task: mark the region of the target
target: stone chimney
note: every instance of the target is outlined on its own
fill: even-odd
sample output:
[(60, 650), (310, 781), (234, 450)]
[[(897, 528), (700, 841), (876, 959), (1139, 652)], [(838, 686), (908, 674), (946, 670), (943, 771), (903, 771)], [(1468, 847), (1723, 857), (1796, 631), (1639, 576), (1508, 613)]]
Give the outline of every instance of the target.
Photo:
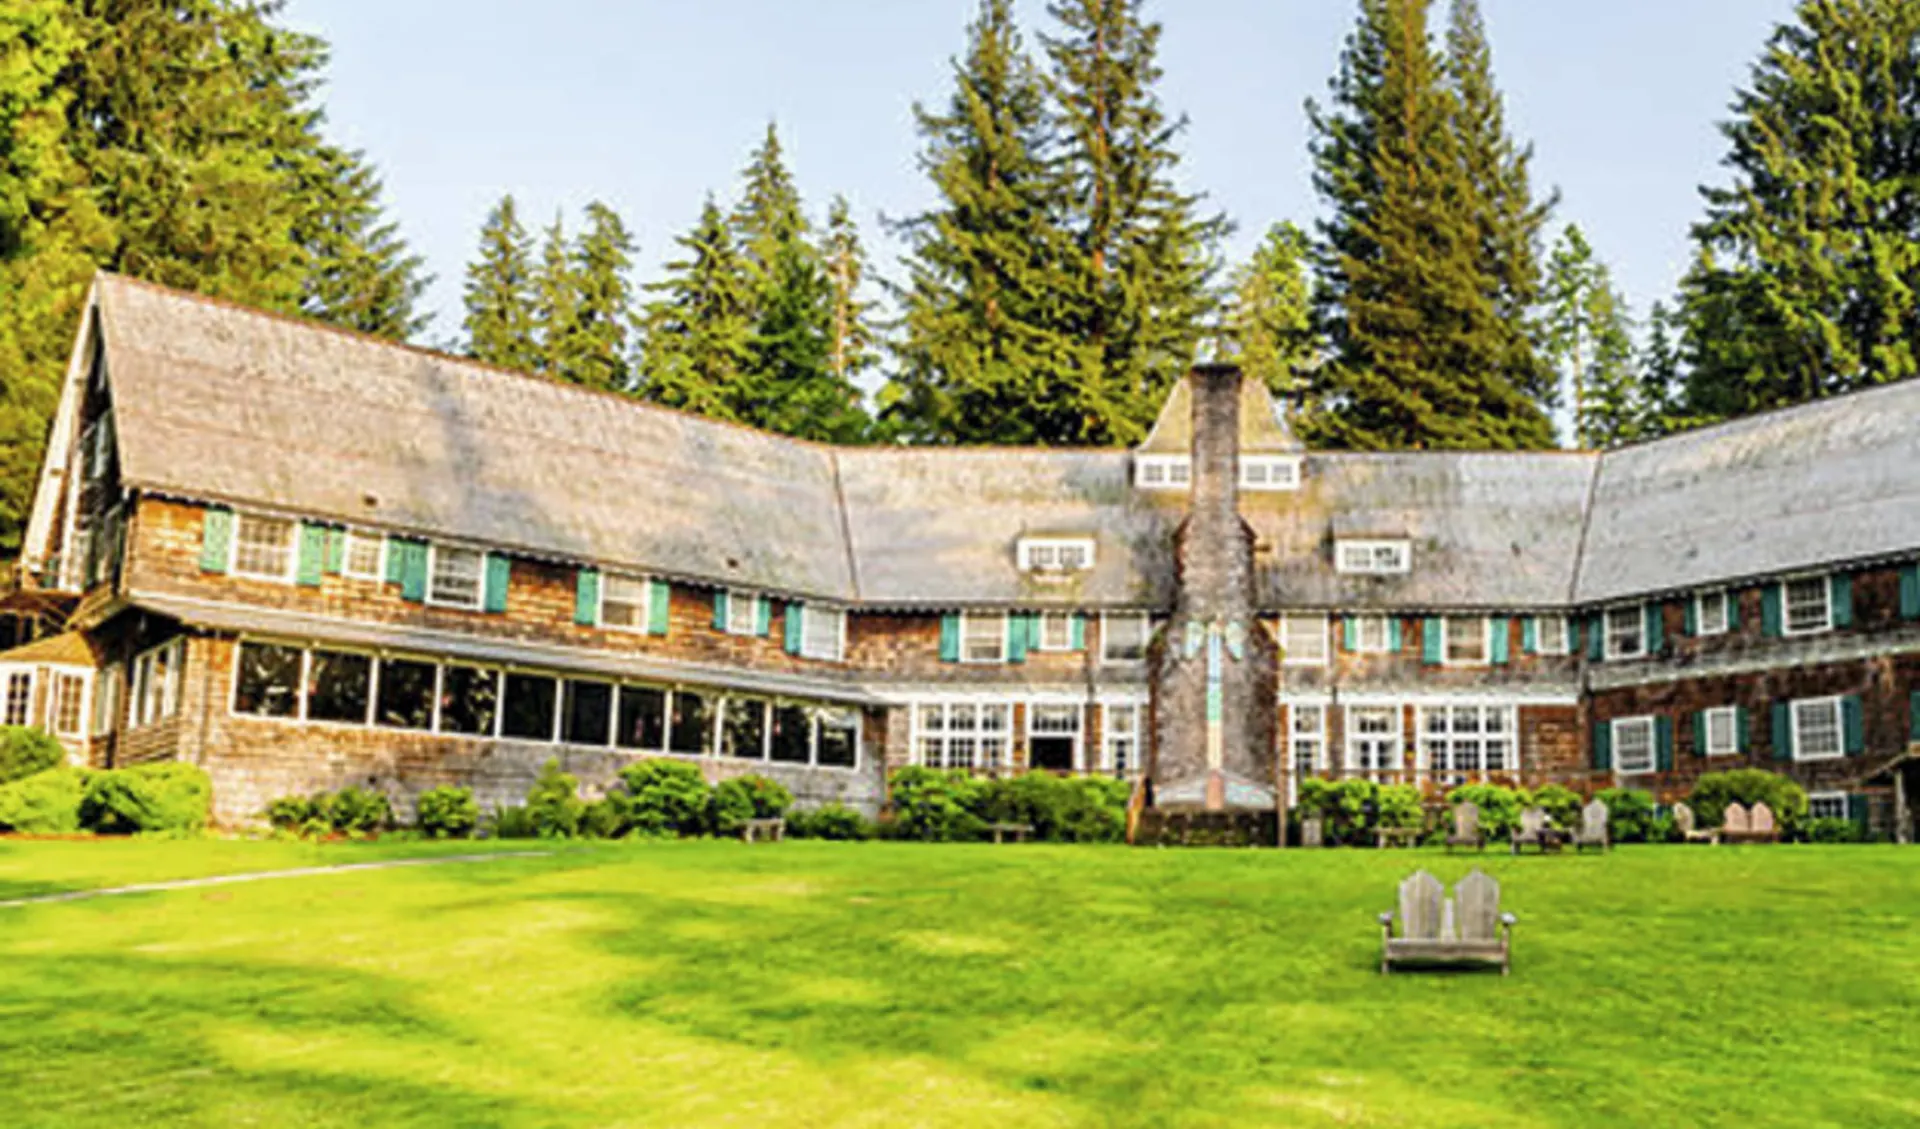
[(1187, 514), (1176, 534), (1176, 601), (1173, 617), (1154, 649), (1152, 673), (1152, 733), (1148, 767), (1151, 807), (1164, 811), (1274, 811), (1276, 792), (1277, 648), (1255, 616), (1254, 533), (1238, 511), (1242, 376), (1234, 365), (1197, 367), (1188, 378), (1192, 411), (1190, 491)]

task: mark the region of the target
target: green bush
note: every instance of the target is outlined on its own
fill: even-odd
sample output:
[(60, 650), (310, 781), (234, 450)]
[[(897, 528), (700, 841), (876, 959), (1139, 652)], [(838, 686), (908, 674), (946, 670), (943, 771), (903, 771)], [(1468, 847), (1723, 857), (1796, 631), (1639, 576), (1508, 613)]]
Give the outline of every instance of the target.
[(763, 776), (749, 775), (724, 780), (712, 789), (709, 826), (721, 834), (737, 833), (747, 820), (782, 818), (793, 803), (792, 793), (778, 782)]
[(632, 802), (630, 818), (632, 829), (647, 833), (674, 833), (682, 835), (696, 835), (706, 831), (712, 792), (697, 765), (666, 759), (648, 759), (621, 769), (620, 777)]
[(837, 803), (830, 803), (817, 808), (797, 810), (788, 815), (787, 831), (792, 837), (838, 841), (861, 841), (873, 838), (877, 830), (872, 823), (855, 811)]
[(1809, 820), (1805, 825), (1804, 834), (1809, 842), (1818, 843), (1857, 843), (1863, 841), (1864, 837), (1861, 826), (1851, 820), (1827, 818)]
[(79, 813), (81, 827), (105, 834), (162, 831), (188, 831), (202, 829), (208, 821), (211, 799), (211, 781), (200, 767), (180, 762), (160, 762), (89, 774)]
[(266, 813), (270, 825), (277, 829), (302, 833), (310, 824), (317, 823), (324, 828), (326, 823), (324, 816), (326, 797), (325, 793), (318, 793), (314, 797), (288, 796), (277, 798), (269, 802)]
[(31, 776), (0, 785), (0, 829), (29, 834), (71, 834), (81, 830), (80, 809), (90, 775), (86, 770), (60, 765)]
[(539, 838), (570, 838), (578, 833), (586, 806), (578, 794), (578, 781), (574, 776), (561, 770), (558, 759), (550, 759), (543, 767), (527, 797), (526, 810)]
[(1573, 828), (1579, 826), (1580, 812), (1584, 802), (1579, 794), (1566, 786), (1557, 784), (1547, 784), (1531, 794), (1532, 805), (1544, 809), (1557, 826), (1564, 828)]
[(1424, 814), (1420, 789), (1410, 784), (1382, 785), (1378, 790), (1376, 804), (1376, 827), (1403, 829), (1419, 829), (1424, 823)]
[(894, 774), (889, 787), (890, 818), (885, 827), (891, 837), (923, 841), (966, 841), (981, 838), (985, 824), (975, 812), (981, 805), (984, 783), (965, 772), (941, 771), (910, 765)]
[(1784, 834), (1799, 832), (1806, 820), (1808, 806), (1806, 792), (1800, 785), (1781, 775), (1761, 769), (1744, 768), (1702, 775), (1697, 779), (1689, 799), (1699, 825), (1705, 829), (1722, 825), (1726, 806), (1734, 801), (1750, 807), (1757, 802), (1767, 802)]
[(1318, 814), (1323, 820), (1325, 841), (1329, 844), (1361, 845), (1369, 842), (1379, 804), (1379, 787), (1371, 781), (1360, 778), (1352, 778), (1336, 781), (1310, 778), (1300, 781), (1297, 807), (1302, 819)]
[(323, 798), (316, 798), (316, 814), (323, 818), (331, 829), (340, 833), (361, 833), (377, 831), (393, 826), (394, 818), (391, 802), (384, 793), (355, 786), (350, 786)]
[(34, 776), (62, 764), (66, 755), (64, 747), (53, 737), (41, 729), (18, 726), (0, 727), (0, 786)]
[(1647, 830), (1647, 842), (1659, 844), (1678, 842), (1681, 838), (1678, 826), (1670, 810), (1658, 810), (1654, 816)]
[(1521, 813), (1527, 807), (1532, 806), (1530, 795), (1525, 790), (1492, 784), (1469, 784), (1456, 787), (1446, 796), (1450, 804), (1473, 803), (1479, 808), (1481, 829), (1491, 839), (1505, 839), (1519, 827)]
[(1596, 796), (1608, 809), (1609, 839), (1615, 843), (1649, 841), (1655, 816), (1653, 797), (1645, 791), (1615, 787), (1601, 790)]
[(538, 837), (539, 829), (527, 805), (508, 805), (496, 807), (488, 824), (489, 834), (494, 838), (506, 840), (517, 839), (530, 839)]
[(982, 823), (1015, 823), (1031, 825), (1035, 839), (1058, 842), (1114, 842), (1124, 837), (1128, 784), (1108, 777), (1069, 777), (1039, 772), (982, 782), (967, 807)]
[(433, 838), (465, 838), (471, 836), (479, 825), (480, 810), (471, 788), (452, 786), (441, 786), (422, 792), (416, 799), (416, 825), (421, 832)]

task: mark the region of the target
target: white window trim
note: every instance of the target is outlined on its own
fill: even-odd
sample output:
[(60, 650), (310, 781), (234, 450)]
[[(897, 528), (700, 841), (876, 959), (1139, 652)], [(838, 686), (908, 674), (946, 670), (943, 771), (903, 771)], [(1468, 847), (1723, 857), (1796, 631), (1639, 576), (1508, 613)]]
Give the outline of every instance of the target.
[[(1604, 609), (1601, 614), (1602, 628), (1604, 639), (1604, 656), (1607, 661), (1632, 661), (1648, 657), (1649, 651), (1645, 625), (1646, 607), (1643, 603)], [(1638, 617), (1639, 625), (1636, 636), (1639, 641), (1638, 649), (1632, 652), (1625, 652), (1618, 647), (1618, 633), (1612, 629), (1612, 614), (1629, 608)]]
[[(1023, 704), (1024, 723), (1022, 727), (1028, 756), (1027, 769), (1032, 770), (1031, 744), (1035, 737), (1046, 738), (1061, 738), (1070, 736), (1073, 743), (1073, 761), (1072, 774), (1083, 774), (1087, 771), (1085, 754), (1087, 721), (1085, 703), (1029, 699)], [(1076, 726), (1071, 734), (1056, 732), (1037, 732), (1034, 727), (1039, 707), (1070, 709), (1074, 711)]]
[[(1049, 575), (1064, 575), (1092, 570), (1096, 559), (1096, 540), (1090, 537), (1022, 537), (1017, 546), (1017, 561), (1019, 570), (1023, 572), (1039, 572)], [(1032, 559), (1035, 548), (1068, 549), (1079, 549), (1083, 552), (1084, 564), (1075, 570), (1055, 566), (1042, 569), (1035, 566)]]
[[(124, 711), (127, 719), (126, 729), (130, 731), (170, 719), (179, 712), (181, 688), (184, 684), (183, 666), (186, 652), (184, 637), (178, 636), (137, 653), (130, 662)], [(175, 647), (176, 652), (169, 661), (167, 679), (162, 685), (159, 709), (152, 717), (143, 716), (148, 687), (147, 682), (160, 652)], [(238, 670), (238, 648), (236, 644), (234, 663), (229, 675), (231, 683)], [(147, 677), (142, 677), (142, 663), (146, 663)]]
[[(725, 634), (743, 637), (758, 636), (761, 616), (761, 603), (767, 598), (757, 591), (728, 588), (727, 593), (727, 613), (725, 619)], [(745, 630), (735, 629), (737, 609), (744, 605), (751, 608)]]
[[(595, 615), (595, 626), (606, 630), (626, 632), (636, 634), (647, 634), (651, 613), (652, 578), (629, 573), (615, 573), (609, 572), (602, 575), (596, 588)], [(640, 613), (637, 624), (611, 624), (607, 622), (605, 615), (609, 581), (615, 579), (640, 585), (641, 595), (639, 605)]]
[[(57, 737), (84, 742), (90, 736), (95, 679), (93, 671), (53, 668), (49, 669), (49, 684), (45, 712), (45, 729)], [(73, 728), (60, 728), (60, 690), (65, 679), (75, 679), (80, 683), (78, 710)]]
[[(1239, 489), (1251, 492), (1291, 492), (1300, 489), (1302, 461), (1299, 457), (1275, 455), (1242, 455), (1239, 460), (1238, 477)], [(1257, 483), (1249, 480), (1248, 469), (1255, 466), (1266, 467), (1266, 481)]]
[[(1535, 652), (1541, 656), (1565, 656), (1571, 653), (1570, 641), (1571, 637), (1569, 617), (1562, 615), (1544, 615), (1535, 617)], [(1549, 622), (1557, 622), (1560, 628), (1558, 647), (1548, 648), (1541, 626)]]
[[(1047, 611), (1039, 613), (1039, 629), (1030, 649), (1042, 652), (1069, 652), (1073, 650), (1073, 620), (1076, 613), (1060, 611)], [(1065, 641), (1056, 646), (1046, 643), (1047, 627), (1049, 621), (1057, 621), (1064, 627)]]
[[(1283, 614), (1280, 618), (1280, 641), (1283, 666), (1310, 668), (1325, 668), (1331, 665), (1334, 648), (1330, 638), (1331, 626), (1331, 617), (1323, 613), (1300, 613), (1296, 614)], [(1296, 658), (1286, 643), (1290, 639), (1292, 620), (1317, 619), (1321, 624), (1322, 652), (1318, 658)]]
[[(1694, 594), (1694, 626), (1698, 635), (1704, 637), (1726, 635), (1730, 630), (1732, 595), (1725, 589), (1713, 589)], [(1707, 600), (1716, 597), (1721, 601), (1721, 616), (1719, 626), (1709, 629), (1705, 611)], [(1784, 618), (1784, 589), (1783, 591), (1783, 620)]]
[[(1518, 708), (1508, 701), (1462, 702), (1419, 705), (1415, 711), (1415, 763), (1418, 771), (1440, 775), (1461, 777), (1520, 776)], [(1449, 760), (1453, 755), (1453, 746), (1467, 741), (1479, 741), (1481, 765), (1477, 770), (1435, 766), (1432, 762), (1430, 743), (1446, 744), (1449, 749)], [(1453, 710), (1473, 710), (1478, 712), (1481, 729), (1476, 732), (1464, 732), (1453, 729)], [(1503, 766), (1497, 768), (1486, 767), (1489, 759), (1487, 746), (1494, 742), (1504, 743)], [(1430, 715), (1441, 715), (1447, 720), (1444, 733), (1433, 734), (1427, 725)], [(1497, 713), (1501, 716), (1501, 728), (1496, 731), (1487, 727), (1488, 718)]]
[[(228, 553), (229, 574), (234, 577), (292, 584), (298, 576), (300, 523), (295, 519), (269, 514), (244, 511), (235, 511), (230, 526)], [(248, 571), (240, 567), (240, 535), (242, 524), (248, 520), (278, 521), (286, 523), (288, 531), (286, 541), (286, 566), (279, 574)]]
[[(1831, 576), (1827, 574), (1811, 574), (1787, 578), (1781, 581), (1779, 587), (1780, 612), (1782, 635), (1788, 637), (1801, 637), (1826, 633), (1833, 630), (1833, 586)], [(1796, 629), (1792, 622), (1790, 591), (1791, 584), (1818, 581), (1821, 587), (1823, 615), (1821, 624), (1815, 626)]]
[(24, 726), (32, 724), (32, 707), (38, 696), (39, 685), (38, 668), (28, 664), (10, 664), (0, 667), (0, 722), (11, 723), (6, 716), (9, 705), (11, 682), (15, 676), (24, 676), (27, 680), (27, 688), (24, 701), (24, 710), (19, 724)]
[[(1704, 731), (1702, 737), (1705, 748), (1700, 751), (1702, 755), (1709, 757), (1720, 757), (1738, 755), (1740, 743), (1739, 722), (1739, 709), (1735, 706), (1715, 706), (1704, 710)], [(1713, 743), (1714, 718), (1727, 718), (1727, 731), (1733, 740), (1726, 748), (1716, 748)]]
[[(1823, 791), (1808, 793), (1808, 820), (1823, 818), (1848, 820), (1849, 794), (1844, 791)], [(1837, 816), (1815, 816), (1815, 805), (1822, 803), (1832, 804), (1837, 802), (1841, 813)]]
[[(1407, 539), (1336, 539), (1334, 547), (1336, 572), (1348, 575), (1403, 575), (1411, 572), (1411, 541)], [(1350, 567), (1347, 558), (1349, 549), (1366, 552), (1367, 561), (1364, 566)], [(1398, 555), (1397, 565), (1382, 566), (1377, 561), (1379, 550), (1388, 550)]]
[[(1139, 776), (1144, 770), (1143, 759), (1143, 720), (1147, 705), (1143, 702), (1135, 701), (1113, 702), (1101, 702), (1101, 756), (1100, 771), (1110, 773), (1120, 771), (1114, 747), (1118, 739), (1125, 739), (1131, 742), (1132, 753), (1125, 771), (1129, 777)], [(1114, 711), (1121, 709), (1130, 710), (1133, 724), (1124, 730), (1116, 728), (1113, 721)]]
[[(1617, 777), (1651, 775), (1658, 771), (1659, 756), (1658, 743), (1658, 727), (1652, 715), (1639, 716), (1613, 719), (1610, 723), (1610, 746), (1613, 768)], [(1647, 762), (1645, 768), (1626, 768), (1621, 761), (1621, 733), (1624, 726), (1645, 726), (1647, 738)]]
[[(1108, 666), (1137, 667), (1145, 662), (1152, 635), (1151, 615), (1146, 612), (1104, 612), (1100, 612), (1100, 664)], [(1109, 651), (1111, 636), (1109, 625), (1112, 621), (1121, 619), (1135, 620), (1138, 624), (1141, 632), (1141, 656), (1137, 658), (1113, 657)]]
[[(425, 601), (428, 605), (464, 610), (479, 610), (484, 604), (489, 560), (492, 555), (489, 551), (470, 546), (432, 542), (429, 546), (428, 558), (426, 564), (426, 586)], [(479, 559), (475, 580), (474, 595), (471, 603), (439, 598), (436, 592), (436, 580), (438, 557), (443, 548), (450, 551), (478, 554)]]
[[(389, 542), (384, 534), (349, 528), (346, 533), (347, 540), (342, 560), (342, 576), (353, 579), (385, 582), (388, 563)], [(373, 541), (378, 545), (377, 562), (373, 572), (355, 571), (352, 566), (355, 542)]]
[[(1471, 669), (1492, 666), (1493, 616), (1450, 616), (1442, 616), (1442, 666)], [(1478, 618), (1481, 625), (1481, 658), (1472, 660), (1457, 660), (1452, 657), (1451, 641), (1454, 621)]]
[[(1812, 763), (1843, 759), (1846, 755), (1846, 719), (1842, 698), (1838, 695), (1790, 701), (1790, 734), (1793, 762)], [(1831, 709), (1834, 722), (1836, 751), (1829, 754), (1803, 755), (1802, 726), (1802, 715), (1815, 709)]]
[[(1297, 802), (1300, 779), (1308, 777), (1317, 777), (1328, 770), (1329, 754), (1327, 735), (1331, 705), (1323, 702), (1294, 702), (1288, 704), (1286, 724), (1284, 730), (1284, 768), (1287, 774), (1289, 806)], [(1301, 709), (1314, 710), (1319, 719), (1318, 726), (1310, 730), (1301, 730), (1297, 728)], [(1310, 741), (1314, 749), (1311, 765), (1303, 771), (1299, 765), (1299, 751), (1296, 743)]]
[[(800, 656), (809, 659), (832, 662), (844, 662), (846, 657), (849, 615), (845, 608), (837, 606), (822, 606), (807, 604), (798, 606), (801, 614), (800, 643)], [(811, 617), (827, 612), (837, 613), (838, 621), (834, 651), (830, 654), (821, 654), (809, 649)], [(790, 614), (797, 605), (789, 604), (788, 609)]]
[[(1355, 615), (1355, 654), (1379, 655), (1391, 653), (1392, 617), (1376, 614)], [(1378, 645), (1369, 645), (1366, 629), (1369, 623), (1377, 624), (1380, 632)]]
[(989, 737), (1002, 741), (1002, 751), (999, 759), (986, 758), (976, 745), (976, 762), (972, 771), (982, 771), (1011, 768), (1017, 730), (1014, 722), (1015, 698), (928, 698), (909, 701), (909, 762), (917, 766), (931, 767), (923, 757), (923, 740), (930, 735), (945, 739), (957, 732), (945, 724), (938, 732), (924, 729), (922, 711), (931, 708), (942, 710), (943, 721), (949, 717), (954, 706), (971, 706), (982, 710), (992, 707), (1005, 709), (1006, 728), (989, 730), (977, 725), (963, 733), (977, 742)]
[[(962, 611), (960, 615), (959, 630), (959, 659), (962, 664), (986, 665), (1006, 662), (1008, 657), (1012, 615), (1006, 612), (990, 613), (978, 613)], [(999, 648), (996, 656), (976, 658), (969, 655), (969, 622), (982, 615), (998, 615), (1001, 621)]]
[[(1404, 772), (1406, 764), (1407, 740), (1405, 712), (1400, 705), (1365, 705), (1349, 704), (1344, 707), (1343, 767), (1347, 774), (1376, 775)], [(1382, 768), (1369, 768), (1362, 765), (1358, 747), (1363, 743), (1380, 743), (1390, 741), (1394, 744), (1393, 766)], [(1394, 728), (1390, 733), (1362, 734), (1357, 723), (1357, 713), (1362, 712), (1385, 712), (1393, 718)]]
[[(1187, 491), (1191, 486), (1191, 463), (1188, 455), (1137, 455), (1135, 459), (1134, 485), (1137, 489), (1155, 491)], [(1185, 470), (1185, 475), (1175, 482), (1175, 469)]]

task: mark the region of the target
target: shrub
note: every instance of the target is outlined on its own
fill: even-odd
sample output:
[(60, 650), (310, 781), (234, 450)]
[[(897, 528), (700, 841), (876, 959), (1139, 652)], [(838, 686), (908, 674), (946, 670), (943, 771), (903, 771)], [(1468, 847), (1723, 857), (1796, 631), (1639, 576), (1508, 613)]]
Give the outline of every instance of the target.
[(1318, 814), (1325, 823), (1325, 842), (1353, 845), (1364, 843), (1378, 813), (1379, 787), (1371, 781), (1355, 778), (1337, 781), (1309, 778), (1300, 782), (1297, 807), (1303, 818)]
[(87, 785), (89, 773), (66, 765), (61, 765), (27, 777), (0, 785), (0, 829), (30, 834), (70, 834), (81, 830), (80, 809)]
[(1490, 838), (1504, 839), (1520, 826), (1521, 811), (1531, 805), (1530, 795), (1523, 789), (1516, 789), (1494, 784), (1469, 784), (1454, 788), (1447, 797), (1451, 804), (1474, 803), (1479, 807), (1481, 829)]
[(281, 830), (300, 832), (316, 821), (324, 827), (325, 821), (322, 814), (325, 810), (326, 797), (323, 792), (312, 797), (286, 796), (271, 800), (267, 807), (266, 814), (270, 825)]
[(495, 809), (489, 823), (489, 831), (492, 837), (500, 839), (529, 839), (538, 837), (538, 828), (527, 805), (500, 805)]
[(979, 839), (984, 829), (984, 823), (975, 812), (980, 807), (984, 786), (982, 782), (963, 772), (945, 772), (911, 765), (895, 773), (890, 783), (889, 796), (892, 818), (886, 827), (892, 836), (923, 841), (958, 841)]
[(391, 802), (384, 793), (355, 786), (350, 786), (330, 795), (315, 798), (315, 813), (334, 831), (342, 833), (362, 833), (380, 830), (393, 825), (394, 817)]
[(857, 812), (837, 803), (830, 803), (811, 810), (803, 809), (792, 812), (788, 817), (787, 833), (797, 838), (843, 841), (860, 841), (872, 838), (876, 831), (874, 825)]
[(0, 786), (31, 777), (63, 764), (66, 755), (64, 747), (53, 737), (41, 729), (18, 726), (0, 727)]
[(619, 773), (631, 801), (630, 818), (631, 829), (652, 833), (668, 832), (694, 836), (705, 830), (711, 802), (710, 789), (698, 767), (683, 762), (651, 758), (626, 767)]
[(1559, 784), (1547, 784), (1532, 794), (1532, 804), (1544, 809), (1557, 826), (1564, 828), (1578, 827), (1583, 800), (1580, 795), (1571, 789)]
[(1864, 837), (1860, 826), (1851, 820), (1827, 818), (1809, 820), (1805, 825), (1804, 834), (1809, 842), (1818, 843), (1855, 843), (1863, 841)]
[(778, 782), (763, 776), (750, 775), (726, 779), (712, 789), (710, 826), (719, 833), (736, 833), (746, 821), (753, 819), (770, 819), (783, 817), (794, 801), (791, 792)]
[(1608, 809), (1609, 838), (1614, 843), (1647, 841), (1651, 832), (1655, 813), (1652, 795), (1643, 791), (1616, 787), (1601, 790), (1596, 796)]
[(434, 838), (464, 838), (472, 835), (479, 823), (480, 813), (478, 804), (470, 787), (442, 786), (422, 792), (416, 799), (416, 825), (420, 831)]
[(550, 759), (543, 767), (527, 797), (526, 812), (539, 838), (568, 838), (577, 834), (587, 805), (579, 798), (577, 778), (561, 770), (558, 759)]
[(1672, 843), (1680, 840), (1680, 833), (1671, 811), (1659, 809), (1654, 816), (1647, 831), (1647, 841), (1651, 843)]
[(1420, 791), (1417, 786), (1409, 784), (1399, 784), (1379, 787), (1376, 805), (1376, 824), (1380, 827), (1400, 829), (1416, 829), (1422, 826), (1424, 819)]
[(1758, 802), (1768, 803), (1784, 833), (1791, 834), (1800, 830), (1806, 819), (1808, 805), (1806, 792), (1800, 785), (1785, 777), (1762, 769), (1744, 768), (1721, 772), (1703, 774), (1696, 782), (1688, 800), (1701, 827), (1716, 827), (1722, 823), (1727, 805), (1735, 801), (1748, 806)]
[(107, 834), (149, 831), (191, 831), (205, 827), (210, 809), (212, 783), (200, 767), (179, 762), (161, 762), (90, 774), (79, 810), (81, 827)]
[(1124, 837), (1126, 803), (1130, 788), (1125, 782), (1103, 777), (1063, 777), (1040, 771), (981, 783), (968, 809), (984, 823), (1022, 823), (1032, 826), (1035, 839), (1060, 842), (1113, 842)]

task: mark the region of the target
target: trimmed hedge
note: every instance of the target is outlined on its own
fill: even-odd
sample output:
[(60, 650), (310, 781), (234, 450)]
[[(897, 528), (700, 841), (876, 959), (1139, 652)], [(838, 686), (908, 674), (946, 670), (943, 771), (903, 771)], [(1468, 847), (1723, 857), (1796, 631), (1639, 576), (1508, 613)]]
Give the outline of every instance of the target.
[(62, 764), (66, 755), (64, 747), (53, 736), (38, 728), (15, 726), (0, 727), (0, 786), (35, 776)]
[(28, 834), (72, 834), (81, 830), (80, 807), (87, 788), (89, 772), (63, 765), (0, 786), (0, 829)]
[(179, 762), (160, 762), (89, 774), (79, 810), (80, 826), (105, 834), (165, 831), (190, 831), (202, 829), (209, 819), (212, 788), (207, 774), (197, 766)]
[(802, 809), (791, 812), (787, 817), (787, 832), (790, 837), (837, 841), (863, 841), (873, 838), (877, 830), (874, 824), (855, 811), (837, 803), (830, 803), (814, 809)]

